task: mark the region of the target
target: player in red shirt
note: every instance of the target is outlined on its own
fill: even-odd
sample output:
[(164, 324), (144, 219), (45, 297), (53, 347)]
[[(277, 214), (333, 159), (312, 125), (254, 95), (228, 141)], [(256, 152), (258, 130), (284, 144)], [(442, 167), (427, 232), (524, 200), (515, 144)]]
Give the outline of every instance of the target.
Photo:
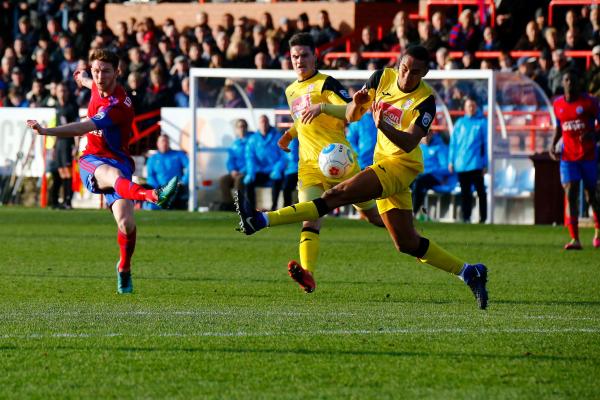
[[(567, 250), (581, 250), (582, 246), (579, 239), (578, 222), (578, 201), (580, 189), (580, 182), (582, 179), (587, 202), (592, 206), (595, 229), (593, 244), (594, 248), (600, 248), (600, 225), (598, 219), (600, 208), (599, 200), (596, 196), (596, 185), (598, 174), (598, 157), (596, 145), (599, 136), (595, 129), (595, 121), (600, 122), (600, 107), (597, 99), (586, 93), (581, 92), (578, 83), (577, 74), (571, 70), (563, 75), (562, 82), (565, 94), (554, 101), (553, 106), (557, 121), (557, 127), (550, 150), (551, 157), (555, 160), (560, 160), (561, 182), (567, 196), (568, 214), (564, 217), (572, 240), (563, 247)], [(557, 145), (562, 137), (562, 148), (559, 155)]]
[(173, 178), (166, 186), (153, 190), (148, 190), (132, 182), (132, 175), (135, 167), (128, 148), (129, 140), (132, 135), (132, 125), (134, 114), (131, 102), (125, 91), (117, 82), (118, 56), (111, 51), (99, 49), (92, 52), (90, 59), (92, 78), (88, 77), (85, 71), (77, 71), (74, 78), (79, 85), (91, 89), (92, 94), (88, 109), (88, 120), (51, 128), (42, 127), (36, 120), (28, 120), (26, 124), (39, 134), (61, 137), (72, 137), (85, 135), (87, 143), (80, 161), (80, 170), (82, 181), (90, 192), (104, 195), (118, 226), (117, 240), (120, 248), (120, 258), (117, 264), (118, 293), (131, 293), (133, 289), (130, 268), (131, 258), (135, 249), (136, 235), (133, 200), (148, 201), (155, 203), (164, 208), (168, 207), (177, 190), (177, 177)]

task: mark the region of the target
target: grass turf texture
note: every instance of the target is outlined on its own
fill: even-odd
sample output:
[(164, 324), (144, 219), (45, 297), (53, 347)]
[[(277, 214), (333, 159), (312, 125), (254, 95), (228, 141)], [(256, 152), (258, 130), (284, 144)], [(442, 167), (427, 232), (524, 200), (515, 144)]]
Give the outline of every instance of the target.
[(175, 212), (137, 212), (138, 242), (133, 264), (134, 295), (117, 295), (114, 267), (117, 258), (116, 229), (110, 213), (103, 211), (65, 212), (0, 208), (0, 398), (134, 398), (344, 398), (461, 398), (597, 398), (600, 388), (600, 303), (600, 251), (591, 248), (591, 229), (582, 229), (583, 252), (564, 252), (561, 247), (567, 238), (564, 228), (541, 227), (419, 224), (419, 231), (470, 261), (484, 261), (490, 269), (490, 307), (480, 312), (467, 286), (450, 275), (395, 252), (386, 232), (359, 221), (326, 219), (323, 230), (316, 292), (307, 296), (286, 274), (287, 260), (297, 257), (298, 226), (278, 227), (248, 238), (234, 231), (236, 220), (232, 213), (194, 214)]

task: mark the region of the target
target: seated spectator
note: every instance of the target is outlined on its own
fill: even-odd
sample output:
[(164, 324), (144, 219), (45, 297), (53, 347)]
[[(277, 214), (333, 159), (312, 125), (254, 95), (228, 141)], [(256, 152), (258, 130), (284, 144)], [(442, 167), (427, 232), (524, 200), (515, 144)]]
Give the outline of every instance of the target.
[(231, 84), (226, 84), (218, 95), (216, 103), (217, 107), (226, 108), (243, 108), (244, 104), (243, 100), (235, 86)]
[(468, 51), (465, 51), (461, 59), (462, 68), (465, 69), (478, 69), (478, 64), (474, 54)]
[[(179, 177), (180, 186), (177, 194), (172, 203), (172, 208), (177, 209), (186, 209), (188, 197), (188, 176), (189, 172), (188, 167), (189, 160), (185, 152), (171, 149), (170, 144), (169, 136), (162, 134), (157, 141), (157, 153), (148, 158), (146, 165), (147, 171), (147, 184), (153, 188), (157, 188), (165, 185), (175, 176)], [(144, 208), (156, 210), (161, 208), (152, 203), (146, 203)]]
[(600, 97), (600, 45), (596, 45), (592, 50), (592, 63), (590, 68), (586, 74), (586, 90), (591, 94), (596, 97)]
[(148, 70), (148, 63), (143, 59), (141, 51), (139, 47), (133, 47), (128, 50), (129, 64), (128, 69), (129, 73), (139, 73), (144, 77)]
[(532, 57), (520, 57), (517, 62), (517, 72), (535, 81), (544, 91), (548, 91), (546, 78), (542, 73), (541, 75), (536, 67), (536, 58)]
[(424, 201), (428, 190), (433, 189), (437, 186), (444, 185), (447, 192), (452, 191), (454, 185), (456, 185), (456, 178), (448, 169), (448, 159), (449, 147), (441, 134), (437, 133), (426, 135), (422, 140), (420, 146), (423, 156), (424, 171), (418, 175), (412, 185), (412, 192), (413, 212), (416, 217), (421, 212), (427, 215), (427, 211), (423, 207)]
[[(367, 52), (379, 52), (384, 51), (383, 44), (374, 38), (371, 26), (364, 26), (361, 31), (361, 42), (358, 50), (360, 53)], [(379, 63), (379, 60), (373, 59), (378, 63)], [(365, 61), (370, 61), (370, 58)]]
[(496, 51), (500, 49), (500, 45), (496, 38), (496, 33), (493, 28), (488, 26), (484, 28), (483, 35), (483, 39), (480, 45), (479, 50), (484, 51)]
[(558, 49), (552, 52), (552, 66), (549, 71), (548, 76), (548, 87), (552, 96), (562, 95), (563, 91), (562, 82), (562, 77), (570, 67), (563, 50)]
[(25, 108), (29, 107), (29, 104), (25, 98), (23, 94), (18, 88), (14, 87), (10, 87), (8, 90), (7, 100), (4, 106), (7, 107), (16, 107)]
[(9, 85), (10, 88), (15, 90), (23, 96), (27, 93), (24, 74), (22, 70), (16, 66), (12, 69), (11, 73)]
[(263, 53), (268, 54), (268, 48), (266, 40), (266, 30), (263, 26), (259, 25), (255, 25), (252, 30), (252, 54), (255, 55), (259, 53)]
[(538, 8), (535, 12), (535, 20), (537, 27), (538, 30), (544, 38), (545, 32), (548, 27), (545, 15), (543, 8)]
[(144, 80), (140, 72), (132, 72), (128, 75), (126, 87), (129, 98), (131, 99), (133, 108), (136, 114), (142, 113), (143, 109), (143, 104), (144, 94), (146, 89), (144, 85)]
[(369, 110), (357, 121), (349, 124), (347, 130), (347, 139), (358, 156), (358, 162), (361, 170), (373, 164), (373, 158), (374, 150), (377, 139), (377, 129), (374, 122), (371, 110)]
[(565, 39), (564, 50), (581, 50), (586, 48), (587, 46), (586, 42), (582, 39), (579, 33), (580, 32), (578, 28), (571, 28), (566, 31), (565, 35)]
[(500, 70), (502, 72), (513, 72), (514, 67), (514, 63), (512, 58), (508, 52), (503, 52), (500, 55), (498, 59)]
[(446, 17), (444, 15), (441, 11), (436, 11), (431, 18), (432, 34), (437, 37), (438, 37), (445, 47), (447, 45), (449, 38), (449, 31), (450, 29), (447, 23)]
[(596, 4), (591, 6), (589, 17), (590, 24), (590, 28), (588, 32), (584, 32), (584, 38), (587, 42), (587, 47), (593, 47), (600, 44), (600, 11), (599, 6)]
[(558, 37), (557, 31), (554, 27), (550, 27), (546, 29), (544, 39), (545, 37), (546, 44), (549, 51), (552, 52), (558, 49), (559, 49), (560, 45)]
[(33, 82), (31, 91), (26, 94), (26, 98), (29, 103), (31, 107), (45, 107), (45, 101), (49, 94), (44, 85), (42, 81), (36, 78)]
[(258, 122), (258, 131), (248, 139), (245, 152), (246, 171), (243, 181), (245, 188), (245, 194), (252, 208), (256, 208), (256, 199), (255, 188), (261, 186), (270, 186), (272, 189), (272, 199), (271, 210), (277, 209), (277, 205), (278, 195), (281, 188), (284, 173), (287, 161), (277, 143), (281, 135), (276, 128), (271, 126), (266, 115), (260, 115)]
[(486, 190), (484, 182), (484, 175), (488, 165), (487, 152), (487, 120), (478, 109), (476, 101), (471, 98), (467, 98), (464, 104), (465, 116), (458, 119), (455, 124), (450, 139), (448, 162), (448, 168), (451, 173), (457, 173), (461, 189), (461, 205), (463, 222), (470, 223), (472, 208), (472, 185), (476, 190), (479, 201), (480, 223), (485, 223), (487, 216), (487, 203)]
[(185, 56), (181, 55), (174, 58), (174, 64), (170, 71), (170, 75), (169, 86), (172, 91), (176, 93), (182, 90), (181, 89), (183, 79), (189, 76), (189, 67), (188, 62)]
[(526, 26), (525, 34), (520, 38), (515, 47), (515, 50), (535, 50), (540, 51), (545, 48), (545, 44), (537, 25), (535, 21), (531, 20), (533, 21), (528, 22)]
[[(277, 34), (279, 41), (278, 48), (279, 46), (279, 56), (289, 53), (289, 41), (292, 36), (296, 33), (296, 30), (292, 20), (286, 17), (282, 17), (280, 21), (280, 25)], [(316, 26), (311, 33), (317, 32)]]
[(480, 40), (480, 33), (476, 25), (475, 27), (473, 13), (469, 8), (462, 11), (459, 17), (459, 23), (453, 26), (450, 32), (448, 41), (450, 49), (456, 51), (464, 51), (466, 50), (474, 52), (479, 48)]
[(181, 82), (181, 90), (175, 94), (175, 103), (176, 107), (189, 107), (189, 96), (190, 92), (189, 83), (189, 78), (185, 76)]
[(300, 32), (306, 33), (310, 33), (312, 29), (312, 27), (309, 21), (309, 17), (308, 17), (307, 13), (304, 12), (299, 15), (297, 22), (297, 31)]
[(219, 210), (224, 211), (235, 211), (231, 190), (244, 190), (243, 179), (246, 172), (246, 145), (251, 134), (248, 130), (248, 125), (245, 119), (237, 119), (234, 130), (236, 137), (228, 150), (228, 156), (226, 164), (227, 173), (219, 178), (219, 184), (221, 192), (221, 202), (219, 206)]
[(315, 47), (319, 47), (325, 44), (330, 43), (334, 41), (341, 36), (339, 32), (335, 29), (333, 27), (330, 21), (328, 12), (325, 10), (320, 10), (318, 20), (317, 26), (313, 27), (311, 34), (313, 37), (315, 43)]
[[(405, 37), (408, 43), (418, 42), (419, 38), (417, 33), (409, 18), (408, 13), (404, 11), (398, 11), (395, 15), (392, 24), (392, 26), (389, 33), (384, 37), (383, 41), (386, 46), (391, 49), (393, 46), (398, 44), (398, 37)], [(403, 34), (399, 35), (398, 33), (399, 29), (403, 31)]]
[(425, 47), (429, 51), (430, 55), (434, 55), (438, 48), (443, 47), (444, 43), (438, 36), (433, 34), (431, 24), (427, 21), (419, 21), (418, 26), (419, 40), (421, 45)]
[(173, 93), (166, 84), (163, 70), (159, 67), (154, 67), (150, 73), (150, 84), (146, 90), (143, 100), (143, 112), (147, 112), (159, 109), (163, 107), (172, 107), (175, 105)]

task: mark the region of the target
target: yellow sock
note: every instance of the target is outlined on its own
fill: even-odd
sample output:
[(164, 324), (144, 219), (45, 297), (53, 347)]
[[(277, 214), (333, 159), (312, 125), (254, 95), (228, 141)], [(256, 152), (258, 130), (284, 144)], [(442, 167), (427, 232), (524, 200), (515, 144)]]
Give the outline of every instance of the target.
[(313, 201), (309, 201), (292, 205), (275, 211), (266, 212), (269, 222), (269, 226), (273, 226), (292, 223), (296, 222), (317, 220), (320, 217), (316, 206)]
[(315, 273), (316, 263), (318, 258), (320, 239), (319, 233), (315, 231), (311, 230), (302, 230), (300, 237), (299, 251), (300, 257), (300, 263), (303, 268), (310, 271), (311, 273)]
[(429, 239), (429, 246), (427, 251), (423, 257), (418, 260), (448, 272), (458, 275), (464, 266), (465, 262), (445, 250), (439, 246), (433, 241)]

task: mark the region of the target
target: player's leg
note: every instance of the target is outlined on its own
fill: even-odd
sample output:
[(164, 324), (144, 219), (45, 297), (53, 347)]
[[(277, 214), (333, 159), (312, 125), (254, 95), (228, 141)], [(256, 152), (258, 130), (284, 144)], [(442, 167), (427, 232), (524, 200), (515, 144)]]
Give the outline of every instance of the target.
[(378, 227), (385, 227), (385, 226), (377, 208), (376, 202), (373, 200), (369, 200), (371, 201), (355, 204), (353, 205), (359, 213), (361, 219), (365, 220), (374, 225)]
[(117, 276), (118, 280), (117, 287), (118, 293), (131, 293), (133, 289), (131, 274), (131, 259), (135, 250), (136, 240), (136, 226), (134, 218), (134, 207), (132, 201), (124, 199), (117, 199), (112, 203), (111, 208), (114, 217), (118, 227), (117, 240), (120, 251), (120, 257), (117, 266)]
[(291, 174), (287, 174), (284, 179), (283, 190), (283, 196), (284, 206), (290, 206), (292, 203), (292, 197), (293, 193), (297, 186), (298, 180), (298, 173), (293, 173)]
[[(128, 166), (119, 163), (112, 160), (100, 160), (94, 164), (93, 176), (99, 190), (104, 191), (113, 189), (118, 195), (125, 199), (151, 202), (165, 208), (169, 206), (177, 191), (178, 179), (177, 177), (172, 178), (166, 185), (156, 189), (147, 189), (142, 186), (135, 183), (131, 180), (131, 176), (132, 172)], [(82, 162), (90, 163), (89, 161), (82, 159)]]
[(592, 242), (593, 248), (600, 248), (600, 224), (599, 220), (600, 212), (600, 200), (596, 194), (598, 173), (597, 163), (596, 159), (591, 161), (585, 161), (583, 167), (583, 177), (584, 191), (586, 198), (588, 204), (592, 207), (595, 232)]
[(376, 174), (371, 168), (367, 168), (348, 180), (341, 183), (324, 193), (323, 197), (310, 201), (298, 203), (275, 211), (263, 213), (258, 212), (249, 206), (248, 202), (238, 193), (236, 197), (236, 208), (240, 217), (240, 230), (249, 235), (268, 226), (273, 226), (298, 222), (315, 220), (327, 214), (335, 208), (345, 205), (364, 202), (381, 196), (382, 187)]
[(71, 165), (66, 165), (68, 166), (59, 167), (59, 174), (62, 180), (63, 196), (63, 206), (68, 209), (72, 208), (71, 207), (71, 202), (73, 193), (72, 188), (72, 182)]
[(221, 203), (219, 207), (220, 211), (228, 211), (233, 209), (233, 199), (231, 194), (231, 190), (234, 185), (234, 179), (229, 173), (224, 175), (219, 178), (219, 185), (221, 193)]
[(461, 199), (461, 204), (462, 218), (463, 222), (468, 223), (471, 221), (472, 203), (472, 182), (470, 172), (462, 172), (458, 173), (458, 177), (461, 191), (460, 195)]
[(564, 250), (580, 250), (582, 247), (579, 238), (578, 221), (579, 217), (578, 202), (580, 190), (580, 181), (582, 178), (580, 167), (578, 162), (561, 161), (560, 166), (561, 182), (566, 195), (567, 207), (568, 215), (565, 215), (565, 220), (571, 239), (571, 241), (564, 246)]
[(485, 185), (484, 180), (484, 174), (483, 170), (474, 171), (473, 182), (475, 189), (477, 193), (479, 204), (479, 223), (485, 223), (487, 219), (487, 197)]
[(433, 241), (420, 236), (414, 228), (412, 208), (404, 209), (392, 208), (382, 213), (382, 218), (398, 251), (414, 256), (420, 261), (456, 275), (470, 287), (481, 309), (486, 309), (488, 298), (486, 286), (487, 280), (487, 268), (481, 264), (471, 265), (445, 250)]

